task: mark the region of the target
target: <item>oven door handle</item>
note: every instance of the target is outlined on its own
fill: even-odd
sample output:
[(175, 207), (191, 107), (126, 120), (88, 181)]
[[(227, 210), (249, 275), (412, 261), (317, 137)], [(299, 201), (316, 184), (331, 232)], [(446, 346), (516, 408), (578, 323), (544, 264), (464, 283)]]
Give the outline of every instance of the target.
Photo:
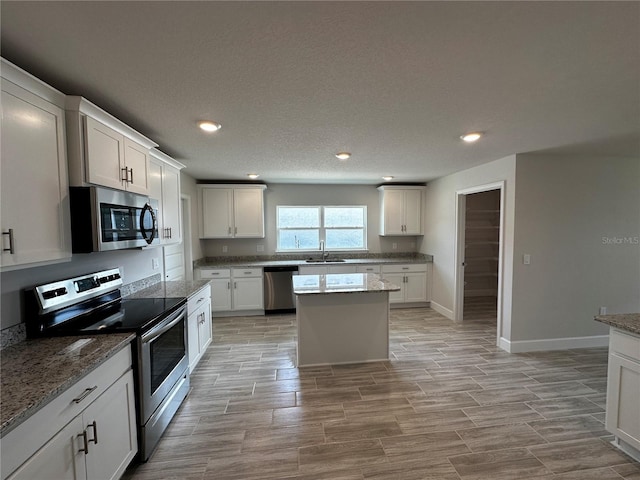
[(164, 324), (160, 326), (156, 327), (149, 331), (141, 335), (141, 341), (144, 343), (148, 343), (152, 339), (158, 337), (166, 332), (172, 328), (184, 318), (185, 313), (185, 309), (181, 308), (175, 315), (175, 316), (168, 324)]

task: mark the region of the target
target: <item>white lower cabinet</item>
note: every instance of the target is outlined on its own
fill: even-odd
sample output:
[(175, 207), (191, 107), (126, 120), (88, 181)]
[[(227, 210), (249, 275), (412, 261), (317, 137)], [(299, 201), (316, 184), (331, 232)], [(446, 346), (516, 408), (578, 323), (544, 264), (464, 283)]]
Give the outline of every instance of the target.
[(637, 450), (636, 458), (640, 453), (640, 336), (620, 331), (612, 328), (610, 334), (607, 393), (606, 410), (606, 427), (608, 431), (627, 444)]
[(134, 391), (134, 379), (131, 367), (131, 348), (125, 348), (86, 376), (5, 436), (2, 445), (2, 478), (12, 480), (80, 480), (84, 479), (115, 480), (119, 478), (138, 451)]
[(263, 291), (263, 268), (233, 268), (231, 269), (200, 269), (200, 279), (211, 279), (212, 289), (212, 310), (219, 312), (238, 312), (264, 310)]
[(407, 264), (405, 265), (383, 265), (381, 271), (382, 277), (388, 281), (400, 287), (400, 291), (390, 292), (390, 303), (400, 304), (423, 303), (430, 301), (429, 286), (429, 278), (428, 274), (429, 264)]
[(211, 292), (211, 288), (209, 284), (202, 288), (202, 289), (190, 296), (187, 303), (188, 323), (188, 345), (189, 367), (190, 373), (194, 370), (206, 350), (212, 341), (212, 333)]

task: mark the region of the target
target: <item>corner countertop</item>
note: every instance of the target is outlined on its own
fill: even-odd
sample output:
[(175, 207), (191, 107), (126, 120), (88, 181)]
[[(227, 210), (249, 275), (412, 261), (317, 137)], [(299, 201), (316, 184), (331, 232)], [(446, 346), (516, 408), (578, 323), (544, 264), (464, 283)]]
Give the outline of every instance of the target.
[(595, 320), (613, 327), (638, 335), (640, 335), (640, 313), (630, 313), (628, 314), (621, 314), (599, 315), (594, 317)]
[(5, 435), (105, 361), (129, 345), (135, 338), (135, 334), (125, 333), (113, 334), (57, 337), (27, 340), (3, 349), (0, 353), (1, 396), (0, 401), (0, 437)]
[(387, 291), (399, 291), (401, 288), (383, 279), (378, 274), (356, 273), (350, 274), (301, 275), (293, 276), (293, 290), (296, 295), (310, 295), (323, 294), (346, 293), (373, 293)]
[[(294, 258), (284, 258), (276, 256), (230, 257), (209, 257), (196, 263), (195, 268), (205, 269), (228, 268), (257, 268), (287, 266), (350, 265), (395, 264), (403, 264), (414, 263), (421, 264), (434, 262), (432, 255), (414, 254), (409, 255), (393, 254), (383, 256), (376, 254), (364, 257), (357, 257), (349, 255), (332, 255), (327, 262), (307, 262), (306, 259)], [(343, 261), (331, 261), (331, 258), (340, 257)], [(319, 255), (310, 255), (309, 258), (317, 258)]]
[(162, 281), (144, 289), (136, 292), (126, 297), (127, 298), (187, 298), (196, 293), (208, 284), (210, 283), (210, 280), (196, 280), (194, 281)]

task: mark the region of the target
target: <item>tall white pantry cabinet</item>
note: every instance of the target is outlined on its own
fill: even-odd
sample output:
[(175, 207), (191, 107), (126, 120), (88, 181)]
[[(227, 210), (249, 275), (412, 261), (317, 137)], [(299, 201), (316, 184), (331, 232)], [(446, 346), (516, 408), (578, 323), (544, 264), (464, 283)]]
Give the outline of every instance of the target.
[(3, 270), (29, 267), (46, 262), (59, 261), (71, 258), (71, 241), (65, 127), (65, 96), (2, 58), (2, 96), (1, 155), (2, 161), (0, 198), (1, 206), (1, 226), (2, 238), (0, 262)]

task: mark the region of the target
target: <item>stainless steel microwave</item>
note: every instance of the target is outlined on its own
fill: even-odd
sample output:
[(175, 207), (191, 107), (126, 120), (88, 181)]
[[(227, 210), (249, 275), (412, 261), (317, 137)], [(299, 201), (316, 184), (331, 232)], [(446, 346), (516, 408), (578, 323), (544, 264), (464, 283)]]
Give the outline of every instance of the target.
[(93, 186), (89, 187), (70, 187), (71, 224), (72, 230), (72, 253), (84, 253), (143, 247), (160, 244), (157, 226), (158, 202), (142, 195), (100, 187)]

